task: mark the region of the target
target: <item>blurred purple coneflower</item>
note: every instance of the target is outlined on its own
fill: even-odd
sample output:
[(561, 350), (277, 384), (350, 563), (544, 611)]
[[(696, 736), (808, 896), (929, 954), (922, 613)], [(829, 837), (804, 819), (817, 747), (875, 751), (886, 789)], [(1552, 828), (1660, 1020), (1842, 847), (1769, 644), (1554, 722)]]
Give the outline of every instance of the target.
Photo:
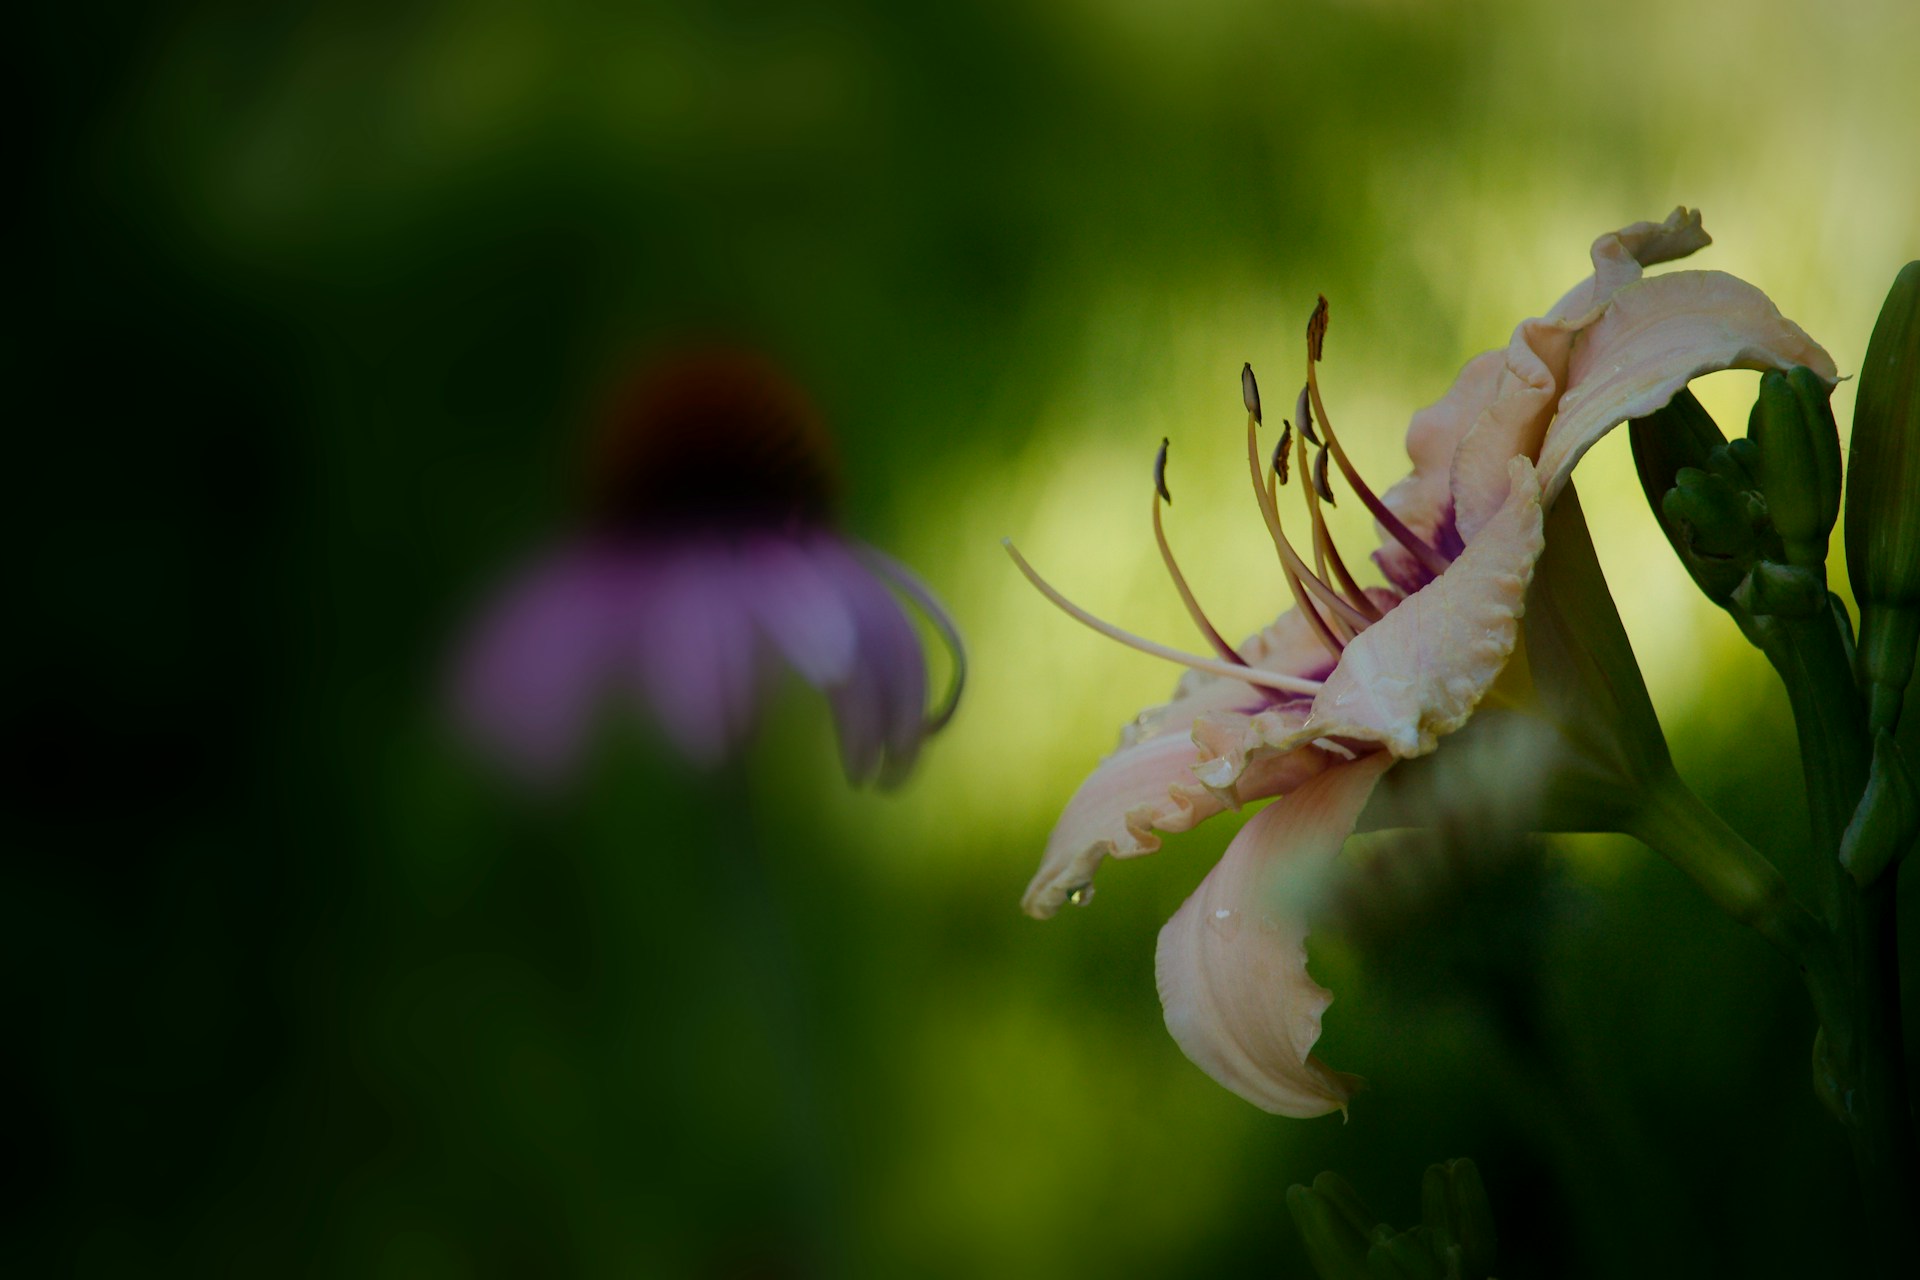
[[(834, 519), (839, 478), (831, 440), (808, 397), (765, 359), (735, 350), (702, 350), (666, 358), (642, 372), (615, 402), (593, 447), (583, 525), (507, 584), (466, 640), (455, 675), (460, 721), (486, 751), (533, 780), (556, 781), (576, 764), (600, 698), (616, 689), (639, 694), (669, 741), (698, 766), (716, 765), (744, 745), (775, 685), (776, 655), (829, 697), (848, 781), (893, 786), (908, 774), (923, 742), (951, 719), (964, 681), (964, 652), (952, 619), (924, 583), (900, 562), (839, 532)], [(937, 707), (929, 709), (927, 666), (918, 633), (895, 593), (922, 610), (953, 655), (952, 685)]]

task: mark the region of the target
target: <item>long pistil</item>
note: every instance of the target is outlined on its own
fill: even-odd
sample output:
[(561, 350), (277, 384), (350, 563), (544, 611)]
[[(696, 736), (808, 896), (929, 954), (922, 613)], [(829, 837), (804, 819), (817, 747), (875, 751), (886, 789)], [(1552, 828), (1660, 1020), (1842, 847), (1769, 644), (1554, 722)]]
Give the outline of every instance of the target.
[(1244, 666), (1246, 662), (1206, 616), (1178, 565), (1164, 531), (1162, 512), (1162, 503), (1170, 505), (1172, 500), (1165, 481), (1165, 471), (1169, 442), (1164, 438), (1155, 462), (1155, 488), (1152, 513), (1153, 530), (1163, 562), (1190, 616), (1209, 643), (1224, 660)]
[(1242, 663), (1237, 665), (1183, 652), (1139, 637), (1103, 620), (1074, 604), (1042, 578), (1023, 557), (1009, 538), (1002, 541), (1010, 556), (1032, 585), (1061, 610), (1095, 631), (1139, 651), (1200, 671), (1256, 686), (1292, 693), (1315, 694), (1322, 688), (1322, 682), (1269, 671)]
[[(1328, 302), (1322, 294), (1308, 323), (1307, 395), (1310, 399), (1313, 414), (1317, 415), (1335, 462), (1363, 504), (1387, 532), (1404, 546), (1431, 573), (1437, 576), (1445, 571), (1450, 561), (1412, 531), (1367, 486), (1347, 457), (1327, 416), (1317, 382), (1315, 368), (1321, 358), (1328, 319)], [(1311, 433), (1310, 419), (1302, 423), (1302, 433)]]

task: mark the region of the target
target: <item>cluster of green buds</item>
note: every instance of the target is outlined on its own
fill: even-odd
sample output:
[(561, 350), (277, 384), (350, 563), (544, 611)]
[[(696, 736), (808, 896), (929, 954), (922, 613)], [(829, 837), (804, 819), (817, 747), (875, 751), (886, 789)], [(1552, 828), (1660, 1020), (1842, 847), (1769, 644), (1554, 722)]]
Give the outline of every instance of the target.
[(1682, 389), (1667, 406), (1629, 426), (1641, 483), (1683, 565), (1708, 597), (1731, 613), (1752, 639), (1766, 617), (1815, 617), (1830, 608), (1825, 575), (1828, 537), (1839, 514), (1842, 488), (1838, 432), (1829, 405), (1830, 387), (1813, 371), (1803, 368), (1764, 374), (1746, 437), (1729, 441), (1691, 393)]
[(1377, 1219), (1346, 1180), (1331, 1172), (1321, 1173), (1310, 1187), (1295, 1184), (1287, 1193), (1287, 1203), (1319, 1280), (1488, 1280), (1495, 1255), (1496, 1240), (1492, 1215), (1478, 1170), (1470, 1159), (1457, 1159), (1429, 1166), (1422, 1182), (1422, 1223), (1401, 1232)]
[[(1846, 608), (1826, 587), (1829, 536), (1841, 513), (1842, 475), (1838, 430), (1828, 402), (1832, 387), (1806, 367), (1764, 373), (1745, 437), (1729, 441), (1691, 393), (1683, 390), (1665, 407), (1629, 425), (1641, 485), (1677, 556), (1706, 596), (1728, 611), (1746, 636), (1779, 667), (1792, 695), (1806, 698), (1830, 731), (1856, 723), (1872, 765), (1863, 795), (1855, 783), (1848, 806), (1858, 800), (1838, 850), (1841, 862), (1861, 885), (1870, 884), (1920, 836), (1920, 794), (1892, 736), (1920, 641), (1920, 268), (1918, 261), (1900, 271), (1873, 332), (1859, 382), (1846, 479), (1845, 534), (1847, 565), (1861, 620), (1858, 646)], [(1822, 667), (1841, 669), (1837, 679), (1825, 678)]]

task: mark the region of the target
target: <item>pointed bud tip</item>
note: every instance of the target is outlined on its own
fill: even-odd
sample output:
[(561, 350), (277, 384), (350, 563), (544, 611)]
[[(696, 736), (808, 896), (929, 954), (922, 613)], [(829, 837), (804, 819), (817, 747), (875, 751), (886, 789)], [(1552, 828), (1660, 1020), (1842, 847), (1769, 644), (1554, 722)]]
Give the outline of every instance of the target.
[(1787, 371), (1765, 371), (1750, 417), (1747, 440), (1728, 445), (1724, 463), (1735, 475), (1750, 476), (1765, 496), (1771, 523), (1781, 538), (1789, 563), (1824, 574), (1829, 535), (1839, 514), (1842, 485), (1838, 430), (1829, 403), (1832, 386), (1810, 369), (1799, 366)]

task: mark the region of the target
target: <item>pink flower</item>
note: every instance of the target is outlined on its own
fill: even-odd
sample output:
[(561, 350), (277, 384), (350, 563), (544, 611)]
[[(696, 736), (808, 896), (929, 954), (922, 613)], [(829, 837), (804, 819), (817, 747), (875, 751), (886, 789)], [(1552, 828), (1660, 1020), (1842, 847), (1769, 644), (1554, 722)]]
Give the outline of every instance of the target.
[[(957, 703), (965, 670), (957, 629), (930, 590), (901, 563), (838, 532), (833, 521), (835, 471), (830, 442), (807, 399), (764, 360), (734, 351), (681, 354), (644, 372), (616, 407), (595, 451), (585, 526), (540, 556), (503, 590), (468, 638), (456, 673), (456, 701), (461, 721), (480, 747), (531, 779), (554, 780), (576, 765), (597, 708), (615, 691), (637, 695), (669, 742), (696, 765), (715, 766), (745, 744), (772, 689), (779, 659), (828, 696), (849, 781), (896, 785), (910, 770), (925, 739), (945, 725)], [(952, 687), (938, 707), (929, 711), (927, 666), (918, 635), (895, 592), (919, 607), (949, 645), (956, 665)]]
[[(1593, 273), (1541, 317), (1521, 323), (1507, 345), (1470, 360), (1446, 396), (1414, 416), (1406, 437), (1413, 473), (1378, 497), (1351, 467), (1328, 420), (1315, 375), (1326, 330), (1325, 299), (1309, 321), (1306, 382), (1268, 468), (1257, 440), (1262, 411), (1250, 368), (1244, 374), (1251, 483), (1295, 602), (1273, 625), (1230, 647), (1202, 614), (1168, 550), (1155, 504), (1155, 531), (1176, 586), (1216, 657), (1191, 656), (1140, 640), (1076, 609), (1013, 555), (1041, 591), (1091, 626), (1191, 667), (1167, 703), (1144, 712), (1068, 803), (1023, 902), (1028, 913), (1045, 919), (1065, 901), (1085, 902), (1099, 862), (1155, 852), (1160, 832), (1181, 832), (1226, 809), (1278, 796), (1248, 822), (1160, 935), (1156, 973), (1169, 1029), (1187, 1055), (1223, 1085), (1269, 1112), (1305, 1118), (1344, 1108), (1357, 1082), (1312, 1055), (1331, 996), (1306, 972), (1306, 921), (1273, 890), (1277, 879), (1322, 868), (1338, 854), (1383, 774), (1399, 760), (1425, 755), (1466, 722), (1502, 678), (1524, 692), (1541, 672), (1510, 671), (1549, 508), (1583, 452), (1617, 423), (1656, 410), (1693, 378), (1715, 369), (1809, 366), (1831, 379), (1830, 357), (1750, 285), (1718, 272), (1679, 272), (1643, 279), (1642, 267), (1687, 255), (1709, 242), (1696, 215), (1681, 208), (1662, 223), (1638, 223), (1593, 243)], [(1319, 508), (1333, 499), (1330, 463), (1375, 517), (1382, 541), (1373, 558), (1390, 585), (1361, 588), (1329, 536)], [(1276, 499), (1292, 461), (1301, 478), (1311, 538), (1304, 553), (1287, 538)]]

